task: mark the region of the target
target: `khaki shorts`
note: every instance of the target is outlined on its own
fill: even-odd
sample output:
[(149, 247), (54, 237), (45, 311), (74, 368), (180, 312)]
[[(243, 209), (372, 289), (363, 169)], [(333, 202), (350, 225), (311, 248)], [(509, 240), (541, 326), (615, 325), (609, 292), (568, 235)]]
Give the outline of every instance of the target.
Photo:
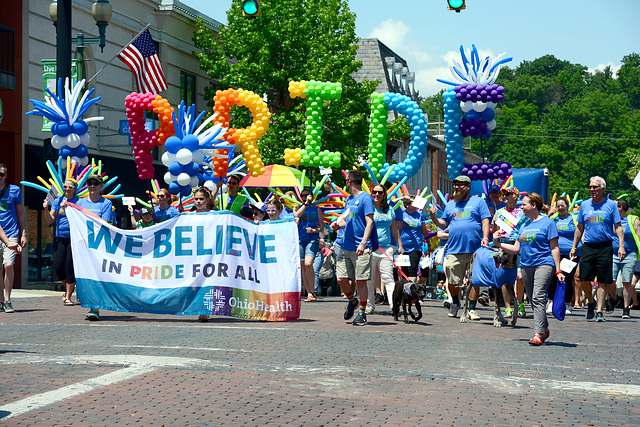
[[(0, 265), (11, 264), (15, 264), (16, 251), (8, 248), (4, 243), (0, 242)], [(8, 237), (8, 240), (13, 243), (18, 243), (18, 237)]]
[(451, 254), (447, 255), (445, 265), (445, 270), (448, 283), (455, 285), (462, 285), (467, 269), (472, 269), (473, 253), (464, 253), (462, 254)]
[(349, 251), (341, 250), (340, 255), (336, 263), (336, 274), (338, 279), (342, 279), (346, 278), (365, 281), (370, 280), (371, 274), (371, 257), (372, 253), (371, 248), (366, 248), (361, 256), (356, 256), (356, 251)]

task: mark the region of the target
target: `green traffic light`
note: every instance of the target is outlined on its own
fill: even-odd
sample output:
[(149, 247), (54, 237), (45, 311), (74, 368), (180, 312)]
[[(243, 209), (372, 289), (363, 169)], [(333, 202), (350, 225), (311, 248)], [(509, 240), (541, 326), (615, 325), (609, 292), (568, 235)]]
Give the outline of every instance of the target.
[(451, 8), (459, 8), (463, 6), (464, 2), (464, 0), (448, 0), (448, 3)]
[(242, 4), (242, 8), (245, 13), (249, 15), (253, 15), (253, 14), (257, 13), (258, 9), (257, 5), (255, 1), (247, 0), (249, 1), (244, 1)]

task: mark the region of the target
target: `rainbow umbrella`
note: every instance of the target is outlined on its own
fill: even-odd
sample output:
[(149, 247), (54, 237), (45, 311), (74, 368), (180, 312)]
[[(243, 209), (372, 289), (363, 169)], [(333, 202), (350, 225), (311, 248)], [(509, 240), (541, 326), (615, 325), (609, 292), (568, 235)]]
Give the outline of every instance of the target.
[[(248, 174), (244, 177), (240, 183), (240, 187), (262, 187), (266, 188), (271, 187), (297, 187), (299, 182), (303, 179), (303, 173), (297, 169), (281, 165), (269, 165), (265, 167), (265, 172), (257, 177), (254, 177)], [(310, 186), (310, 181), (305, 175), (303, 186)]]

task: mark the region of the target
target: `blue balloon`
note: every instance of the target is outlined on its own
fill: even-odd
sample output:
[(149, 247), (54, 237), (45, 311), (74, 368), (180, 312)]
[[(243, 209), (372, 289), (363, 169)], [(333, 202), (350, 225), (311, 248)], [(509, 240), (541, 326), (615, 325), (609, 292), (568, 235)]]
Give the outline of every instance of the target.
[(67, 146), (61, 147), (58, 151), (59, 156), (63, 158), (64, 160), (67, 157), (73, 156), (73, 149), (72, 149)]
[[(183, 172), (184, 171), (184, 167), (179, 162), (175, 161), (169, 165), (168, 170), (172, 175), (176, 176)], [(176, 194), (178, 193), (174, 193), (172, 194)]]
[(481, 115), (481, 117), (487, 121), (490, 121), (494, 119), (495, 117), (495, 113), (494, 109), (490, 108), (486, 108), (480, 115)]
[(192, 162), (184, 166), (184, 172), (185, 172), (190, 176), (195, 176), (198, 174), (199, 170), (199, 165), (194, 162)]
[(73, 155), (78, 157), (81, 158), (85, 157), (88, 153), (88, 148), (84, 145), (79, 145), (78, 147), (73, 150)]
[(182, 147), (183, 149), (182, 141), (176, 136), (170, 136), (166, 141), (164, 145), (165, 145), (165, 149), (169, 152), (173, 154), (176, 154)]
[(73, 133), (80, 135), (87, 133), (88, 129), (88, 124), (83, 120), (78, 120), (72, 125), (73, 129)]
[(171, 194), (176, 195), (180, 193), (181, 187), (176, 181), (170, 183), (168, 189)]
[(183, 147), (188, 149), (193, 152), (194, 151), (198, 149), (200, 144), (198, 139), (196, 135), (190, 134), (186, 134), (182, 140), (182, 145)]
[(190, 186), (181, 186), (180, 189), (180, 193), (182, 197), (185, 197), (190, 195), (192, 190)]

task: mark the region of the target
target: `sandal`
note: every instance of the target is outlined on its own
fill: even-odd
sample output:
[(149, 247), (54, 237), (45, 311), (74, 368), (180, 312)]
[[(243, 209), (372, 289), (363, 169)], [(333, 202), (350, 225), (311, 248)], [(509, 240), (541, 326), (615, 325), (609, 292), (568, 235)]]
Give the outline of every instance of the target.
[(538, 333), (537, 332), (531, 340), (529, 340), (529, 344), (532, 345), (536, 346), (540, 346), (543, 344), (544, 340), (544, 336)]
[(546, 328), (543, 336), (543, 342), (547, 340), (549, 338), (550, 334), (550, 332), (548, 328)]
[(63, 300), (63, 305), (66, 306), (73, 306), (75, 305), (72, 300), (65, 298)]
[(317, 301), (317, 298), (314, 293), (310, 293), (304, 301), (305, 302), (313, 302)]

